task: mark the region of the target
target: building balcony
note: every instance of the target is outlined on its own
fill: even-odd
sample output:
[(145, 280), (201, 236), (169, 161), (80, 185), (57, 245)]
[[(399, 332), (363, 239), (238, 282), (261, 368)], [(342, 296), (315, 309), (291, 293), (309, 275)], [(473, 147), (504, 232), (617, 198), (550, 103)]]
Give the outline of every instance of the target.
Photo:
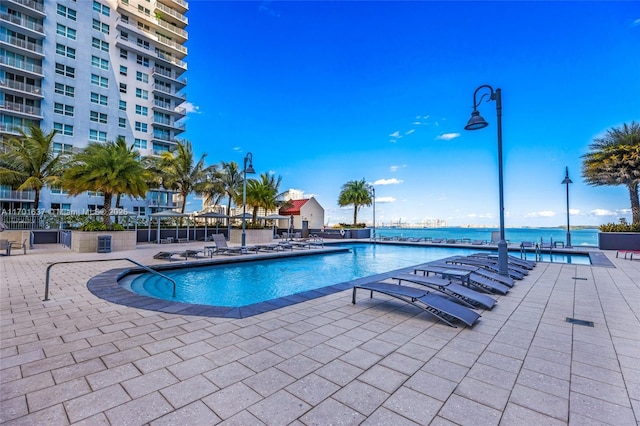
[(43, 2), (39, 2), (32, 0), (6, 0), (7, 4), (12, 4), (13, 7), (20, 10), (24, 10), (30, 14), (34, 14), (40, 17), (45, 17), (46, 13), (45, 12), (45, 7)]
[(154, 127), (160, 127), (167, 128), (174, 131), (176, 135), (185, 131), (185, 123), (176, 123), (176, 120), (170, 120), (154, 117), (153, 124)]
[(27, 20), (23, 17), (20, 17), (3, 12), (0, 15), (0, 21), (4, 23), (8, 28), (17, 32), (26, 32), (30, 35), (39, 38), (45, 38), (44, 29), (42, 24)]
[(162, 93), (163, 95), (167, 95), (171, 97), (180, 101), (180, 103), (186, 101), (186, 95), (170, 88), (156, 83), (156, 84), (153, 85), (153, 91)]
[(43, 98), (42, 87), (13, 80), (5, 79), (0, 79), (0, 87), (4, 89), (5, 91), (19, 94), (23, 96), (26, 95), (31, 95), (38, 98)]
[(6, 34), (0, 34), (0, 45), (2, 45), (9, 50), (15, 51), (20, 53), (24, 53), (33, 55), (37, 55), (43, 58), (44, 56), (43, 49), (42, 45), (40, 45)]
[(176, 72), (173, 70), (169, 71), (155, 67), (152, 70), (154, 80), (157, 79), (171, 82), (174, 86), (182, 88), (187, 85), (187, 79), (183, 78), (179, 79)]
[(169, 31), (180, 38), (179, 42), (182, 43), (186, 42), (188, 38), (188, 33), (184, 30), (174, 25), (172, 25), (168, 22), (159, 18), (155, 24), (164, 29)]
[(162, 3), (184, 14), (188, 11), (189, 7), (188, 8), (188, 3), (184, 0), (157, 0), (157, 1)]
[(23, 75), (27, 75), (31, 77), (39, 78), (43, 78), (43, 73), (42, 66), (31, 63), (25, 61), (4, 55), (0, 57), (0, 63), (9, 67)]
[(186, 109), (182, 107), (175, 107), (170, 103), (154, 100), (152, 109), (155, 111), (156, 110), (171, 114), (174, 116), (178, 116), (181, 118), (186, 116)]
[(14, 190), (7, 186), (2, 185), (4, 186), (0, 186), (0, 199), (4, 201), (24, 201), (35, 202), (35, 191), (25, 190), (27, 191)]
[(165, 46), (170, 48), (176, 52), (183, 57), (187, 55), (187, 48), (181, 44), (180, 44), (161, 34), (156, 34), (157, 41)]
[(188, 25), (188, 18), (184, 15), (176, 10), (161, 3), (156, 2), (156, 10), (161, 12), (160, 16), (167, 17), (168, 20), (174, 19), (179, 26), (181, 24), (185, 26)]
[(0, 103), (0, 110), (8, 111), (22, 115), (26, 116), (31, 119), (35, 119), (39, 120), (43, 119), (40, 107), (37, 107), (20, 103), (10, 102), (5, 101)]

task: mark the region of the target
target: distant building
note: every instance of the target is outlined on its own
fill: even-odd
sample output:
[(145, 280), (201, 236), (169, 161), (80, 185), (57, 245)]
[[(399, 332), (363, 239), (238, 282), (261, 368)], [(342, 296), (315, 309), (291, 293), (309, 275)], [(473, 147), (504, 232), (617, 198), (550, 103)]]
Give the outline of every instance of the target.
[[(324, 222), (324, 209), (317, 201), (314, 197), (304, 199), (290, 200), (290, 205), (279, 210), (279, 215), (289, 216), (293, 216), (293, 225), (295, 229), (305, 229), (305, 221), (307, 229), (322, 229)], [(288, 220), (279, 220), (279, 227), (284, 228), (288, 227)]]

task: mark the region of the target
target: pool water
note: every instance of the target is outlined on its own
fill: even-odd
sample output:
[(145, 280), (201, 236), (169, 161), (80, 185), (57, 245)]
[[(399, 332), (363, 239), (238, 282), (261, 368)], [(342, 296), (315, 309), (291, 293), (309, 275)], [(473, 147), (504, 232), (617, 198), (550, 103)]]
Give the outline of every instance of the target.
[[(176, 297), (172, 297), (173, 285), (167, 280), (154, 274), (141, 274), (127, 277), (120, 282), (123, 287), (137, 294), (166, 300), (205, 305), (229, 307), (239, 307), (270, 300), (369, 276), (383, 273), (457, 255), (468, 255), (479, 251), (475, 249), (465, 249), (434, 247), (423, 247), (381, 244), (344, 244), (351, 250), (349, 252), (275, 259), (266, 259), (240, 263), (203, 266), (163, 271), (163, 274), (172, 278), (177, 282)], [(553, 262), (589, 264), (588, 256), (573, 255), (569, 257), (554, 254)]]

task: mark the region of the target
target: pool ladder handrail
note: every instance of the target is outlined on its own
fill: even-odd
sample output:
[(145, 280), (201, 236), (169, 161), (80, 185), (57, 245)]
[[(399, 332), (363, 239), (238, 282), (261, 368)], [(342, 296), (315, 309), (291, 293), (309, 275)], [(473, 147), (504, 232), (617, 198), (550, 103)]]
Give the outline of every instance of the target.
[(50, 271), (52, 267), (58, 264), (73, 263), (98, 262), (107, 261), (119, 261), (123, 260), (128, 261), (144, 269), (153, 274), (157, 275), (170, 281), (173, 285), (173, 292), (172, 297), (176, 298), (176, 281), (169, 277), (147, 266), (140, 263), (129, 258), (115, 258), (111, 259), (101, 259), (87, 260), (65, 261), (54, 262), (49, 265), (46, 270), (45, 293), (43, 301), (49, 301), (49, 293)]

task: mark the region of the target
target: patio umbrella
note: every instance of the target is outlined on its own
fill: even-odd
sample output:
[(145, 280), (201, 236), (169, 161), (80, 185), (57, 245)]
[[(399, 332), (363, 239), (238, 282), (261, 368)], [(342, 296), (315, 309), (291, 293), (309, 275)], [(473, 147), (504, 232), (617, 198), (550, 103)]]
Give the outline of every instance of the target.
[(276, 231), (275, 230), (275, 221), (278, 220), (285, 219), (289, 219), (289, 216), (286, 216), (278, 214), (270, 214), (270, 215), (263, 217), (263, 219), (272, 220), (273, 220), (272, 225), (272, 232)]
[[(228, 217), (230, 216), (219, 213), (213, 212), (208, 212), (210, 213), (206, 213), (198, 215), (195, 217), (202, 218), (230, 218)], [(205, 220), (205, 242), (207, 239), (207, 225), (208, 221)], [(216, 235), (218, 232), (219, 223), (217, 220), (216, 223)]]
[[(157, 212), (150, 215), (151, 218), (158, 218), (157, 243), (160, 243), (160, 218), (177, 218), (188, 217), (188, 214), (184, 214), (170, 210), (165, 211)], [(176, 240), (178, 237), (178, 224), (176, 220)], [(149, 235), (150, 233), (151, 221), (149, 221)], [(187, 239), (188, 237), (188, 231), (187, 233)]]

